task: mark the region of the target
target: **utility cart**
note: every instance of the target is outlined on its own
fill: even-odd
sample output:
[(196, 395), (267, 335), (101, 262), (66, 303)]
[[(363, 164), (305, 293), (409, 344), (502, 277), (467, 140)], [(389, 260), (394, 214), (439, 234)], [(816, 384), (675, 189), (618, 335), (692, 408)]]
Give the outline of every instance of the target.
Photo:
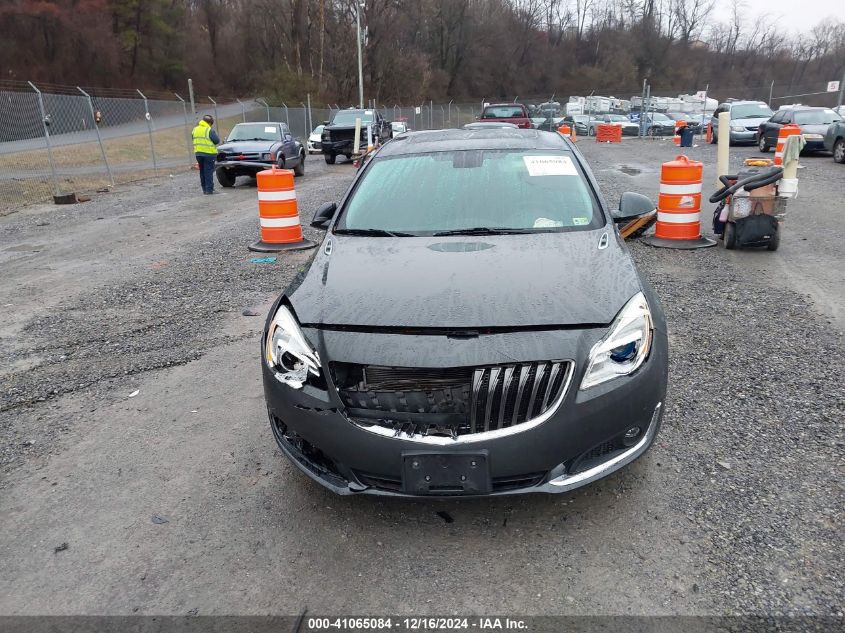
[(779, 193), (779, 184), (784, 176), (782, 167), (774, 166), (767, 159), (749, 159), (744, 167), (735, 175), (720, 176), (723, 187), (710, 197), (710, 202), (719, 204), (714, 212), (713, 223), (714, 233), (720, 237), (726, 249), (730, 250), (741, 247), (765, 247), (772, 252), (779, 248), (781, 227), (785, 217), (788, 199), (791, 195), (791, 190), (787, 196), (788, 187)]

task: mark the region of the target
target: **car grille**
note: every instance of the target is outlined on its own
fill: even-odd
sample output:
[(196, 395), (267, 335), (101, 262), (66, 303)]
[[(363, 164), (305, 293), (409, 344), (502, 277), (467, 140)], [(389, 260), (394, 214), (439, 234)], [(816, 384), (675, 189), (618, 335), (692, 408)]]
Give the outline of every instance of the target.
[(241, 160), (246, 161), (260, 161), (262, 154), (257, 152), (243, 153), (224, 153), (222, 152), (218, 154), (217, 161), (237, 161)]
[[(548, 473), (540, 472), (521, 475), (509, 476), (493, 478), (491, 482), (492, 492), (502, 492), (532, 487), (539, 485)], [(360, 482), (368, 487), (391, 492), (403, 492), (402, 477), (371, 474), (358, 471), (354, 471), (355, 475)]]
[(747, 126), (746, 128), (748, 131), (757, 132), (759, 128), (758, 126)]
[(412, 368), (332, 363), (331, 368), (335, 384), (349, 416), (356, 420), (393, 430), (397, 434), (456, 437), (516, 427), (528, 423), (547, 412), (560, 399), (570, 380), (574, 364), (570, 361), (542, 361), (538, 362), (482, 367), (443, 368)]

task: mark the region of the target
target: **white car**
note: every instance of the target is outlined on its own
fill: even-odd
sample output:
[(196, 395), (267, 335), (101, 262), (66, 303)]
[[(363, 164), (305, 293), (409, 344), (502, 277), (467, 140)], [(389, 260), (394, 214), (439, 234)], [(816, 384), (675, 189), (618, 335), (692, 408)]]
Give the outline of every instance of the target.
[(324, 125), (318, 125), (309, 136), (307, 142), (307, 150), (309, 154), (317, 153), (321, 153), (321, 137)]
[(410, 131), (405, 122), (393, 121), (395, 122), (391, 122), (391, 126), (393, 135), (397, 135)]

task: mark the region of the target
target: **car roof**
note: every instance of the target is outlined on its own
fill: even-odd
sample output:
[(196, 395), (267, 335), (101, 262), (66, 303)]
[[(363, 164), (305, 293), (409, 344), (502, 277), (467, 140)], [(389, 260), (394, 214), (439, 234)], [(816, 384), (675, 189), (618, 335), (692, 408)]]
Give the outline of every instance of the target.
[(467, 130), (463, 129), (452, 129), (432, 131), (419, 131), (406, 133), (386, 144), (379, 150), (379, 156), (393, 156), (462, 150), (488, 150), (511, 149), (534, 150), (567, 150), (572, 147), (560, 134), (538, 130), (500, 127), (494, 128)]

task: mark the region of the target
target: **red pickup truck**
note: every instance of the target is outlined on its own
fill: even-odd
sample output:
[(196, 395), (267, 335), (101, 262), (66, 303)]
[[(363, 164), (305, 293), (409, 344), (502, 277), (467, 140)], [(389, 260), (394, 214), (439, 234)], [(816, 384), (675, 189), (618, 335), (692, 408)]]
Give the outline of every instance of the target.
[(478, 120), (485, 122), (504, 122), (513, 124), (520, 128), (524, 128), (529, 129), (533, 127), (526, 105), (515, 103), (500, 103), (485, 106)]

